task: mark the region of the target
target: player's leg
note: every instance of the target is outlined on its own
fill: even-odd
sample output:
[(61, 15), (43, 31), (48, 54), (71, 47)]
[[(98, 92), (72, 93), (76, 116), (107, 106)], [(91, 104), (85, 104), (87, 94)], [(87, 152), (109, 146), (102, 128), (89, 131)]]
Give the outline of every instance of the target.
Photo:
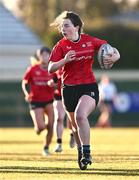
[[(46, 127), (44, 115), (44, 108), (37, 108), (30, 110), (30, 113), (34, 124), (34, 128), (37, 134), (40, 134), (42, 130), (46, 129)], [(45, 147), (43, 147), (43, 149), (42, 154), (45, 155), (47, 154), (48, 156), (49, 152), (47, 152), (47, 149), (45, 153)]]
[(70, 133), (70, 137), (69, 144), (70, 148), (74, 148), (75, 144), (75, 140), (74, 135), (73, 133), (71, 124), (69, 118), (68, 117), (66, 118), (67, 122), (67, 128), (69, 128)]
[(45, 114), (45, 121), (47, 125), (46, 128), (47, 126), (47, 132), (44, 142), (44, 153), (42, 154), (46, 155), (49, 155), (49, 151), (47, 150), (49, 150), (49, 146), (52, 140), (53, 134), (54, 117), (54, 112), (53, 105), (54, 104), (50, 103), (44, 108)]
[(62, 102), (61, 100), (58, 100), (54, 101), (54, 109), (55, 117), (56, 127), (57, 143), (55, 150), (55, 152), (62, 152), (62, 137), (64, 126), (63, 122), (64, 120), (65, 115), (65, 111), (63, 107)]
[(70, 121), (71, 125), (75, 140), (77, 145), (78, 157), (78, 164), (81, 170), (84, 170), (88, 167), (86, 165), (80, 162), (82, 157), (82, 147), (80, 139), (78, 133), (77, 124), (76, 124), (74, 116), (74, 112), (70, 112), (66, 111), (68, 117)]
[(80, 163), (80, 161), (82, 157), (82, 148), (80, 138), (79, 138), (77, 125), (75, 121), (74, 111), (75, 111), (76, 106), (77, 106), (80, 94), (80, 90), (74, 86), (70, 86), (64, 85), (63, 89), (62, 90), (63, 103), (65, 107), (66, 111), (66, 113), (70, 121), (74, 135), (77, 146), (78, 154), (78, 162), (80, 169), (84, 170), (85, 168), (86, 170), (87, 166), (83, 164)]
[(77, 125), (75, 121), (74, 114), (74, 112), (70, 112), (66, 111), (66, 113), (70, 121), (72, 127), (72, 131), (74, 134), (75, 139), (78, 146), (81, 146), (81, 142), (78, 134)]
[(91, 97), (87, 95), (84, 95), (80, 98), (75, 111), (75, 117), (78, 128), (78, 132), (81, 142), (82, 146), (83, 156), (81, 160), (82, 163), (88, 165), (86, 164), (91, 164), (92, 162), (90, 154), (90, 126), (88, 121), (88, 117), (91, 112), (95, 109), (96, 105), (96, 100)]
[(30, 112), (30, 114), (32, 118), (34, 126), (34, 130), (35, 130), (37, 134), (40, 134), (42, 130), (44, 130), (46, 127), (44, 120), (44, 112), (43, 108), (34, 108), (36, 109), (31, 109)]
[(100, 104), (100, 115), (97, 122), (96, 127), (104, 127), (102, 128), (107, 127), (111, 127), (110, 119), (111, 111), (109, 106), (103, 102)]

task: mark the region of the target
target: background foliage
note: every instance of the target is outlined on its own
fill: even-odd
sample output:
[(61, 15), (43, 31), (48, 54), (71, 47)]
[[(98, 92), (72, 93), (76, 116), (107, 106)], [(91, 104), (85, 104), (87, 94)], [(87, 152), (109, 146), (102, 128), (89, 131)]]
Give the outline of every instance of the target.
[(71, 0), (36, 0), (38, 1), (30, 0), (18, 0), (18, 6), (20, 15), (24, 22), (36, 33), (37, 33), (44, 43), (51, 48), (54, 46), (54, 45), (61, 37), (57, 31), (51, 28), (50, 28), (49, 24), (53, 21), (56, 16), (64, 10), (71, 10), (76, 12), (80, 14), (84, 22), (84, 31), (94, 36), (98, 36), (100, 38), (108, 40), (109, 43), (118, 48), (120, 52), (121, 56), (121, 63), (118, 64), (116, 68), (127, 69), (139, 69), (139, 60), (138, 62), (139, 57), (138, 53), (139, 41), (138, 42), (139, 36), (139, 22), (134, 24), (129, 22), (128, 24), (123, 23), (123, 24), (115, 22), (112, 18), (113, 16), (130, 11), (139, 11), (139, 0), (134, 5), (128, 4), (129, 0), (125, 0), (117, 1), (120, 3), (116, 3), (116, 1), (112, 0), (102, 1), (104, 0), (75, 0), (77, 1)]

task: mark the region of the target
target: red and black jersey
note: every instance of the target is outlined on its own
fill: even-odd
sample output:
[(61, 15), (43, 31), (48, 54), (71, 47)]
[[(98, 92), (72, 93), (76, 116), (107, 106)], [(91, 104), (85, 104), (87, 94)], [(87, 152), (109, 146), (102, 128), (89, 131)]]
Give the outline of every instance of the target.
[(47, 82), (52, 79), (53, 79), (54, 74), (49, 74), (47, 70), (41, 68), (40, 65), (36, 65), (28, 68), (23, 78), (23, 79), (28, 81), (28, 83), (30, 86), (30, 93), (29, 91), (30, 100), (36, 102), (46, 102), (53, 99), (54, 97), (54, 88), (47, 85)]
[(73, 61), (66, 64), (62, 67), (62, 82), (65, 84), (70, 85), (87, 84), (96, 82), (94, 74), (92, 70), (92, 66), (94, 62), (94, 55), (96, 50), (97, 52), (101, 45), (107, 43), (105, 40), (102, 40), (85, 34), (81, 34), (80, 38), (78, 42), (74, 42), (67, 39), (65, 37), (58, 42), (53, 49), (52, 52), (50, 56), (50, 61), (56, 62), (64, 58), (68, 51), (73, 50), (76, 52), (76, 59)]

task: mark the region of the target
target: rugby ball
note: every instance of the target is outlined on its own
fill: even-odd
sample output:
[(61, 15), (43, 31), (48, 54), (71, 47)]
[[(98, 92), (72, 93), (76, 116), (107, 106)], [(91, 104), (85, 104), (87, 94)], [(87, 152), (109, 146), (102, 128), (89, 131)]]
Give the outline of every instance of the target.
[(105, 58), (106, 56), (111, 55), (114, 53), (114, 50), (112, 46), (108, 44), (104, 44), (100, 46), (102, 47), (99, 48), (98, 55), (98, 61), (100, 65), (101, 68), (104, 69), (110, 69), (113, 65), (114, 64), (106, 65), (104, 64)]

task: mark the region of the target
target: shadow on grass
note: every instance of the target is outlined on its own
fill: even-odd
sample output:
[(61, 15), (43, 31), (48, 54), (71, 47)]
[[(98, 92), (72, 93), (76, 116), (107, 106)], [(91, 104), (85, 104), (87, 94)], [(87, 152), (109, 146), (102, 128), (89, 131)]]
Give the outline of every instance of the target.
[[(135, 162), (138, 162), (139, 160), (139, 154), (135, 154), (136, 153), (132, 154), (125, 154), (121, 155), (117, 154), (96, 154), (94, 157), (94, 162), (98, 163), (107, 162), (116, 162), (127, 161), (131, 162), (131, 160)], [(9, 153), (1, 153), (0, 161), (1, 160), (19, 161), (30, 161), (34, 160), (44, 162), (46, 161), (46, 157), (44, 157), (40, 154), (42, 153), (22, 153), (24, 152), (16, 153), (11, 152)], [(69, 162), (76, 161), (77, 159), (77, 155), (75, 154), (68, 154), (63, 153), (57, 154), (58, 153), (54, 153), (50, 155), (52, 156), (48, 156), (47, 159), (48, 162), (57, 162), (55, 161), (62, 162)]]
[(4, 160), (8, 161), (6, 160), (15, 161), (32, 161), (36, 160), (37, 161), (46, 162), (46, 158), (47, 158), (47, 162), (57, 162), (55, 161), (62, 162), (71, 162), (77, 160), (77, 155), (75, 154), (65, 154), (67, 155), (60, 153), (61, 154), (54, 153), (50, 155), (52, 156), (49, 156), (45, 157), (41, 155), (41, 153), (36, 154), (38, 153), (1, 153), (1, 155), (0, 160)]
[(110, 169), (112, 168), (107, 169), (101, 168), (103, 169), (97, 168), (90, 168), (89, 166), (88, 170), (84, 170), (82, 171), (78, 168), (67, 168), (49, 167), (39, 167), (21, 166), (2, 166), (4, 167), (0, 167), (0, 172), (3, 173), (27, 173), (48, 174), (76, 174), (74, 175), (80, 174), (91, 175), (104, 175), (109, 176), (107, 175), (124, 176), (139, 176), (139, 169)]

